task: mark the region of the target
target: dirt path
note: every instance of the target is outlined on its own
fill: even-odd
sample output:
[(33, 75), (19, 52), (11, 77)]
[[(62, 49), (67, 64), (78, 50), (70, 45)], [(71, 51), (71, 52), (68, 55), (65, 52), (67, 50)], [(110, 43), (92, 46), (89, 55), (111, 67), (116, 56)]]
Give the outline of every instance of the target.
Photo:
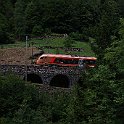
[[(0, 64), (25, 64), (26, 60), (26, 49), (24, 48), (8, 48), (6, 49), (0, 49)], [(39, 50), (35, 48), (31, 49), (33, 48), (28, 48), (27, 51), (27, 64), (31, 64), (31, 59), (29, 59), (31, 55), (32, 57), (32, 49), (34, 54), (35, 53), (39, 52)]]

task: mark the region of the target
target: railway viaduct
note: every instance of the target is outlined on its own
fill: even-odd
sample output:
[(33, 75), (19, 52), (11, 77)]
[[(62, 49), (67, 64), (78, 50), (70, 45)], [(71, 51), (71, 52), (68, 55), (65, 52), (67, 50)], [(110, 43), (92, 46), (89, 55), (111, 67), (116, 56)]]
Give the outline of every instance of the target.
[(42, 66), (30, 65), (24, 66), (26, 65), (0, 65), (0, 73), (5, 74), (9, 73), (13, 73), (17, 75), (19, 75), (19, 78), (20, 76), (23, 80), (27, 79), (26, 80), (33, 83), (38, 83), (40, 84), (52, 86), (59, 87), (69, 88), (74, 84), (79, 82), (83, 69), (82, 69), (78, 67), (54, 67)]

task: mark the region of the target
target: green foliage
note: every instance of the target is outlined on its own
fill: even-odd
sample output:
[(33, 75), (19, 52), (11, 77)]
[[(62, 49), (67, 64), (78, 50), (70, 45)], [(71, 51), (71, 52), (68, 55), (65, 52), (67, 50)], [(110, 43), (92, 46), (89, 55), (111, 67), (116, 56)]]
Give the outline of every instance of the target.
[(4, 15), (0, 13), (0, 44), (14, 43), (12, 42), (14, 42), (12, 38), (11, 39), (10, 35), (7, 30), (8, 28), (7, 20), (5, 16)]
[(18, 78), (10, 75), (8, 75), (7, 78), (3, 76), (1, 76), (0, 81), (0, 105), (1, 103), (0, 110), (0, 117), (3, 116), (7, 116), (9, 113), (10, 115), (16, 110), (17, 110), (21, 103), (23, 99), (23, 93), (22, 95), (25, 85), (24, 87), (24, 83)]
[(11, 124), (9, 123), (15, 124), (19, 124), (17, 123), (24, 124), (32, 124), (36, 123), (39, 124), (41, 123), (48, 124), (64, 121), (64, 119), (66, 115), (66, 106), (67, 106), (69, 101), (69, 97), (68, 95), (64, 93), (58, 92), (52, 94), (44, 93), (39, 94), (38, 89), (32, 85), (27, 84), (23, 81), (14, 75), (10, 75), (6, 76), (2, 75), (0, 77), (0, 105), (1, 103), (0, 110), (0, 123), (5, 124)]
[(23, 38), (25, 34), (26, 36), (26, 32), (25, 17), (25, 5), (24, 1), (20, 0), (17, 0), (15, 4), (14, 17), (15, 24), (14, 22), (15, 30), (15, 34), (17, 39), (19, 40), (23, 40), (25, 38)]
[(105, 60), (107, 64), (108, 62), (109, 67), (111, 71), (111, 72), (116, 74), (114, 80), (115, 78), (115, 82), (116, 81), (114, 85), (116, 84), (117, 88), (116, 86), (116, 92), (115, 90), (116, 95), (115, 99), (116, 113), (116, 117), (117, 115), (116, 121), (119, 123), (124, 123), (124, 119), (123, 119), (124, 117), (121, 115), (123, 115), (124, 107), (123, 109), (124, 101), (123, 103), (124, 99), (124, 86), (123, 88), (124, 82), (124, 66), (123, 62), (124, 58), (123, 55), (124, 57), (124, 39), (123, 35), (124, 27), (124, 21), (122, 18), (120, 21), (121, 24), (120, 25), (119, 35), (120, 33), (120, 39), (114, 39), (113, 44), (112, 42), (111, 47), (106, 49), (104, 60)]
[[(112, 42), (108, 48), (104, 50), (104, 57), (99, 60), (101, 63), (102, 64), (97, 67), (97, 70), (94, 70), (92, 73), (90, 72), (87, 77), (88, 89), (92, 89), (93, 92), (94, 90), (97, 95), (96, 96), (96, 102), (97, 106), (95, 105), (97, 109), (96, 108), (97, 112), (97, 117), (101, 120), (100, 118), (102, 118), (102, 122), (98, 122), (100, 123), (104, 122), (105, 123), (120, 123), (120, 124), (124, 123), (123, 116), (123, 111), (124, 91), (123, 85), (124, 83), (124, 79), (123, 74), (124, 76), (123, 65), (123, 56), (124, 52), (123, 43), (123, 19), (121, 19), (120, 31), (119, 32), (120, 35), (119, 39), (116, 37), (111, 37), (111, 42)], [(91, 39), (91, 41), (94, 41), (94, 39)]]
[(42, 116), (42, 112), (41, 109), (34, 110), (30, 108), (26, 102), (25, 100), (24, 103), (20, 106), (20, 110), (19, 108), (18, 110), (15, 114), (13, 119), (10, 121), (14, 124), (36, 124), (34, 123), (39, 124), (43, 123), (42, 124), (48, 123), (46, 121), (46, 120), (47, 119)]
[(124, 1), (122, 0), (117, 0), (117, 1), (119, 5), (121, 15), (124, 17)]
[(34, 123), (41, 124), (39, 123), (48, 124), (84, 124), (88, 124), (99, 123), (103, 124), (118, 123), (123, 124), (123, 101), (124, 101), (122, 84), (115, 80), (116, 73), (112, 73), (108, 66), (101, 65), (97, 68), (93, 70), (88, 70), (82, 73), (82, 77), (79, 84), (75, 85), (71, 91), (67, 92), (61, 92), (57, 91), (52, 93), (47, 93), (43, 92), (39, 93), (35, 87), (29, 85), (25, 85), (20, 79), (14, 76), (0, 76), (0, 101), (2, 106), (0, 106), (1, 115), (0, 122), (3, 124), (36, 124)]
[(33, 27), (32, 34), (35, 36), (42, 36), (44, 33), (43, 28), (40, 26), (36, 25)]
[(88, 41), (88, 37), (83, 35), (84, 34), (80, 34), (79, 32), (73, 32), (68, 35), (74, 40), (79, 41), (84, 41), (84, 42)]
[[(91, 35), (96, 40), (95, 45), (92, 46), (94, 50), (94, 52), (100, 56), (102, 56), (99, 58), (103, 57), (104, 53), (104, 50), (111, 45), (112, 42), (111, 37), (111, 36), (115, 36), (118, 32), (119, 20), (119, 12), (117, 4), (114, 0), (110, 0), (106, 1), (102, 3), (101, 4), (100, 8), (99, 9), (100, 14), (99, 18), (99, 22), (97, 23), (96, 28), (94, 25), (94, 29), (93, 34), (95, 34), (95, 36)], [(97, 48), (94, 47), (97, 46)]]
[[(64, 43), (62, 42), (65, 42), (65, 38), (56, 38), (52, 39), (54, 38), (37, 39), (33, 38), (35, 39), (29, 40), (28, 41), (28, 46), (31, 46), (31, 42), (32, 42), (35, 44), (32, 46), (40, 48), (41, 47), (47, 46), (56, 47), (64, 47)], [(77, 55), (84, 56), (82, 55), (87, 56), (95, 56), (94, 52), (92, 51), (89, 43), (85, 42), (75, 41), (75, 43), (73, 45), (74, 48), (82, 48), (82, 51), (78, 52), (80, 51), (72, 51), (69, 53), (73, 55)], [(25, 42), (16, 42), (13, 44), (6, 44), (6, 45), (4, 44), (0, 45), (1, 48), (13, 48), (17, 47), (15, 48), (19, 47), (20, 48), (25, 47)], [(60, 49), (56, 50), (58, 49), (49, 49), (41, 48), (43, 49), (45, 53), (54, 53), (67, 54), (67, 52), (65, 52), (65, 50)]]
[[(81, 123), (85, 124), (86, 123), (90, 124), (97, 123), (104, 123), (108, 124), (113, 123), (118, 123), (122, 124), (124, 122), (123, 117), (123, 112), (124, 90), (123, 86), (124, 80), (117, 79), (118, 73), (117, 71), (112, 68), (112, 67), (116, 66), (117, 62), (123, 59), (122, 58), (122, 57), (117, 55), (122, 55), (123, 51), (123, 45), (119, 43), (121, 42), (117, 42), (117, 44), (113, 44), (114, 47), (110, 48), (113, 52), (112, 55), (109, 50), (107, 55), (111, 54), (110, 55), (109, 61), (106, 62), (108, 63), (102, 63), (105, 65), (101, 65), (96, 68), (97, 69), (91, 70), (87, 70), (83, 75), (82, 73), (82, 78), (80, 83), (81, 84), (76, 86), (71, 97), (70, 103), (68, 107), (67, 108), (67, 119), (69, 123), (73, 124), (78, 123), (76, 124)], [(109, 64), (115, 62), (113, 66), (109, 66)], [(118, 65), (117, 68), (121, 68)], [(120, 44), (120, 46), (116, 45)], [(122, 48), (122, 49), (118, 49), (121, 48)]]
[(117, 72), (115, 73), (121, 73), (118, 75), (122, 75), (121, 77), (123, 76), (124, 72), (124, 66), (123, 62), (124, 58), (123, 55), (124, 57), (124, 44), (123, 46), (124, 42), (124, 38), (123, 34), (124, 30), (124, 21), (122, 18), (120, 21), (121, 24), (120, 25), (119, 35), (120, 33), (120, 39), (113, 39), (113, 44), (112, 42), (111, 47), (107, 48), (105, 54), (104, 60), (105, 58), (105, 60), (109, 65), (111, 69), (112, 70)]
[[(14, 34), (18, 35), (18, 37), (25, 35), (25, 33), (34, 35), (36, 36), (44, 34), (59, 33), (64, 33), (70, 34), (71, 38), (61, 39), (62, 42), (59, 42), (60, 39), (52, 40), (49, 41), (49, 39), (34, 41), (38, 43), (37, 46), (42, 45), (48, 44), (52, 46), (62, 46), (67, 47), (78, 46), (83, 48), (85, 53), (81, 53), (85, 55), (88, 48), (86, 44), (83, 43), (83, 46), (81, 46), (81, 42), (76, 42), (73, 40), (82, 40), (87, 41), (88, 37), (91, 44), (92, 48), (97, 55), (99, 62), (97, 68), (91, 69), (86, 70), (82, 75), (82, 80), (81, 78), (80, 83), (75, 86), (71, 93), (60, 93), (60, 92), (48, 94), (46, 93), (39, 93), (36, 87), (28, 85), (23, 81), (14, 75), (8, 75), (7, 77), (3, 75), (0, 76), (0, 123), (5, 124), (54, 124), (101, 124), (124, 124), (124, 63), (124, 21), (121, 17), (119, 28), (119, 12), (117, 4), (115, 0), (95, 0), (97, 1), (89, 0), (76, 0), (38, 0), (22, 1), (18, 0), (14, 1), (6, 0), (0, 2), (0, 44), (7, 43), (11, 43), (11, 36), (13, 39)], [(122, 0), (119, 0), (119, 2), (123, 3)]]
[[(3, 1), (5, 2), (1, 2), (1, 6), (0, 8), (1, 12), (5, 17), (7, 21), (7, 32), (10, 34), (8, 35), (12, 34), (17, 35), (14, 37), (19, 39), (23, 38), (23, 36), (27, 34), (32, 35), (41, 35), (45, 33), (49, 34), (54, 33), (67, 34), (79, 32), (79, 37), (74, 35), (75, 38), (81, 40), (88, 41), (88, 37), (92, 37), (96, 39), (97, 39), (98, 46), (101, 42), (104, 42), (100, 40), (106, 39), (103, 44), (102, 47), (106, 47), (105, 42), (109, 40), (109, 35), (111, 34), (115, 34), (115, 29), (118, 22), (118, 18), (116, 17), (119, 17), (116, 3), (114, 0), (110, 0), (103, 3), (105, 4), (99, 4), (102, 3), (100, 0), (93, 1), (89, 0), (76, 0), (78, 1), (72, 0), (55, 0), (57, 1), (51, 0), (31, 0), (27, 1), (21, 0), (12, 1), (8, 0)], [(100, 35), (104, 33), (104, 36)], [(107, 30), (104, 29), (107, 28)]]
[(64, 47), (68, 48), (72, 47), (75, 42), (71, 37), (67, 37), (63, 43), (64, 45)]
[[(3, 76), (1, 76), (0, 81), (0, 105), (1, 103), (0, 110), (0, 117), (2, 116), (4, 117), (9, 116), (13, 116), (13, 113), (19, 109), (22, 104), (25, 100), (27, 101), (28, 105), (29, 106), (33, 108), (38, 107), (36, 106), (38, 103), (37, 104), (38, 97), (39, 97), (37, 92), (34, 88), (33, 86), (25, 86), (25, 85), (24, 81), (23, 81), (17, 77), (13, 75), (10, 75), (10, 73), (7, 77)], [(35, 101), (35, 105), (34, 104)]]
[[(122, 87), (120, 90), (120, 83), (117, 81), (115, 81), (116, 73), (114, 72), (112, 73), (108, 66), (105, 66), (101, 65), (96, 69), (87, 71), (83, 80), (82, 88), (79, 87), (77, 91), (78, 91), (78, 95), (77, 99), (79, 99), (78, 106), (78, 107), (83, 109), (85, 111), (79, 111), (81, 112), (80, 114), (85, 116), (85, 117), (82, 121), (88, 122), (88, 124), (97, 123), (106, 123), (106, 124), (118, 122), (119, 120), (123, 121), (124, 120), (120, 117), (118, 116), (117, 118), (117, 112), (120, 107), (121, 104), (122, 107), (123, 96)], [(117, 99), (121, 100), (120, 101), (119, 100), (117, 104)], [(121, 108), (120, 114), (123, 110)], [(120, 105), (116, 105), (119, 103)], [(82, 106), (82, 107), (79, 106), (83, 105)], [(77, 102), (77, 100), (75, 101)], [(79, 115), (79, 112), (78, 113)]]

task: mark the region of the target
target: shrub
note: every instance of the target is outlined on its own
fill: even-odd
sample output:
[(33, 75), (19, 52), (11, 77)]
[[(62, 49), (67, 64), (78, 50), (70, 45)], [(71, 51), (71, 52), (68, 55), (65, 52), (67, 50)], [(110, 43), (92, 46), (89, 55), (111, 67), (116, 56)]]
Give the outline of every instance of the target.
[(78, 32), (73, 32), (68, 35), (74, 40), (78, 41), (82, 41), (87, 42), (88, 40), (88, 36), (85, 35)]
[(71, 48), (75, 42), (71, 37), (67, 37), (64, 41), (63, 43), (65, 48)]
[(26, 83), (18, 77), (12, 74), (9, 74), (5, 76), (3, 75), (0, 76), (0, 117), (13, 116), (14, 112), (18, 110), (25, 100), (26, 100), (29, 106), (33, 108), (36, 108), (37, 107), (38, 99), (39, 95), (38, 97), (38, 92), (36, 90), (34, 86), (29, 86), (24, 84)]

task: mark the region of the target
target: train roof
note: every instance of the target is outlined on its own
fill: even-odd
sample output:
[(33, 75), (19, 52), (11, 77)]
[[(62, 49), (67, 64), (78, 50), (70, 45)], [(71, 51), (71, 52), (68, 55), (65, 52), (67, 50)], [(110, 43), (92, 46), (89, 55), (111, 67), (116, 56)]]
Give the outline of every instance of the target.
[(71, 57), (71, 55), (58, 54), (43, 54), (39, 57)]
[(74, 58), (85, 59), (89, 59), (96, 60), (97, 58), (96, 57), (82, 56), (75, 56), (63, 54), (43, 54), (39, 57), (65, 57)]
[(86, 56), (84, 57), (78, 57), (81, 59), (86, 59), (93, 60), (97, 60), (97, 58), (95, 57), (90, 57)]

